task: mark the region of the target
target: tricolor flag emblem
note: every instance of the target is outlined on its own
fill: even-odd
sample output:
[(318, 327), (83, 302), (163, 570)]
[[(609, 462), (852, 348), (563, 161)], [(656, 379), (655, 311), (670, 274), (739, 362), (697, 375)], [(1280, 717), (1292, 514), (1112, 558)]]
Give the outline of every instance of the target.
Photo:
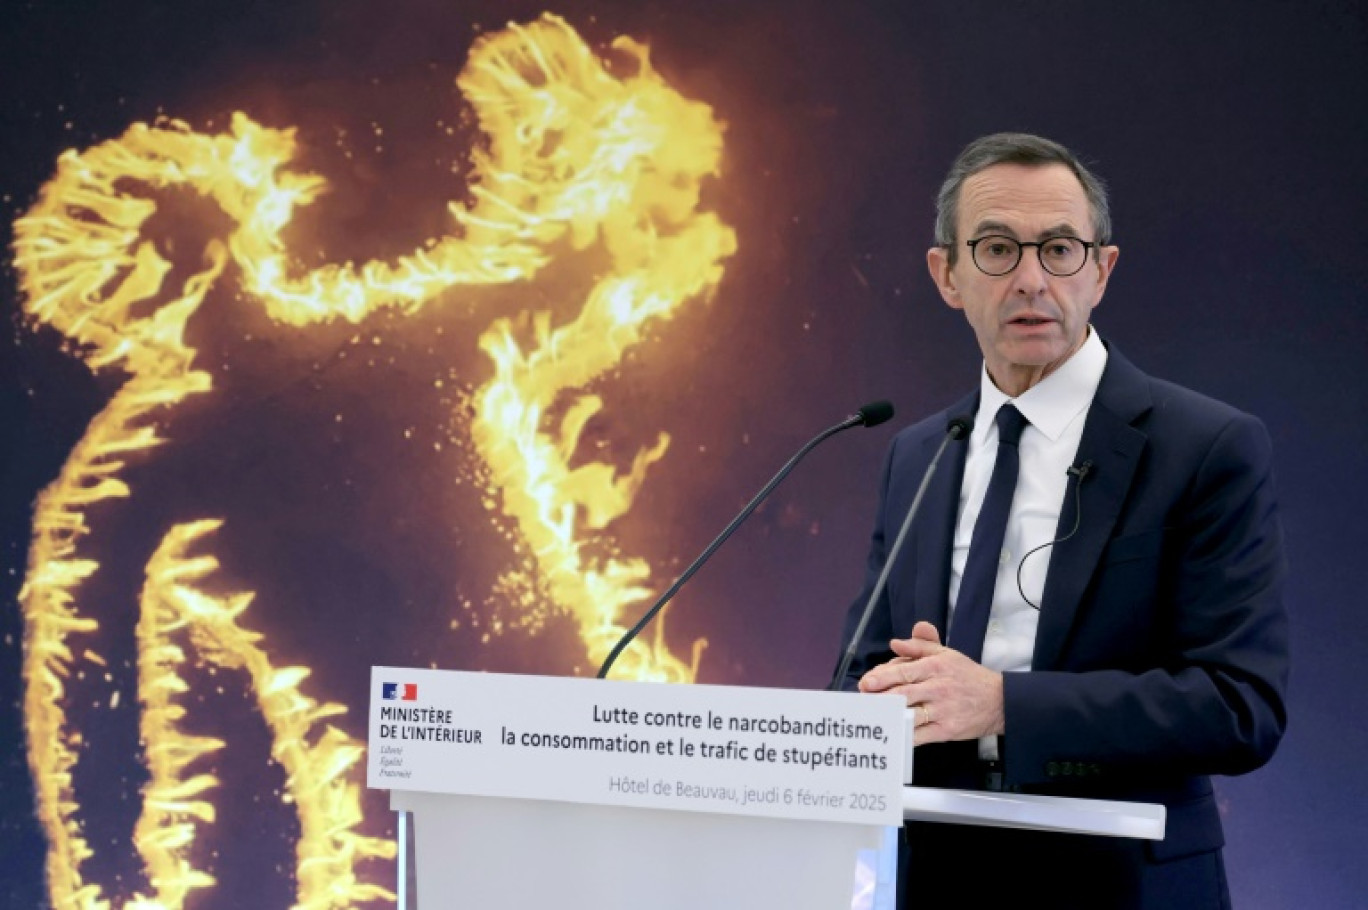
[(401, 700), (410, 701), (418, 699), (417, 685), (410, 683), (391, 683), (387, 682), (382, 684), (382, 697), (386, 700)]

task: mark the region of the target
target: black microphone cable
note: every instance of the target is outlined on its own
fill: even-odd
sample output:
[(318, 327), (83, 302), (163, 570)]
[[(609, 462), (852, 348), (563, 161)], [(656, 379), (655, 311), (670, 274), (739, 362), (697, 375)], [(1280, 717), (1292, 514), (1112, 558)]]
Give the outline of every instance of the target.
[(1081, 485), (1093, 468), (1093, 461), (1086, 460), (1080, 464), (1069, 468), (1066, 473), (1075, 478), (1073, 486), (1075, 495), (1075, 519), (1072, 529), (1065, 535), (1038, 546), (1028, 551), (1019, 562), (1016, 573), (1016, 583), (1021, 597), (1027, 604), (1038, 612), (1042, 608), (1030, 600), (1025, 593), (1022, 581), (1022, 571), (1027, 558), (1044, 549), (1064, 542), (1072, 538), (1081, 526)]

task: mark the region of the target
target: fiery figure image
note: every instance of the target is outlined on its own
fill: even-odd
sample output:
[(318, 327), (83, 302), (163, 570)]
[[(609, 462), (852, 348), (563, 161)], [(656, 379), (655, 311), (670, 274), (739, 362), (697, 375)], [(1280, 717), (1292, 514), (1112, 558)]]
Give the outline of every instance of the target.
[[(607, 263), (573, 317), (556, 324), (549, 312), (495, 317), (479, 335), (494, 375), (475, 392), (468, 431), (488, 481), (491, 507), (510, 524), (534, 564), (539, 588), (572, 620), (591, 664), (599, 663), (628, 624), (623, 615), (653, 591), (651, 566), (642, 558), (600, 555), (611, 522), (627, 513), (649, 470), (665, 453), (670, 439), (663, 433), (624, 466), (583, 457), (582, 433), (605, 402), (586, 389), (619, 366), (649, 325), (712, 293), (737, 245), (733, 231), (714, 214), (700, 210), (701, 186), (719, 171), (723, 130), (708, 106), (681, 97), (651, 67), (645, 47), (622, 37), (613, 46), (633, 71), (617, 76), (562, 19), (549, 15), (478, 39), (457, 81), (487, 142), (471, 152), (470, 202), (450, 204), (451, 234), (397, 259), (305, 269), (282, 237), (295, 212), (325, 192), (325, 178), (290, 169), (297, 152), (295, 131), (267, 128), (239, 112), (227, 132), (205, 135), (178, 121), (134, 125), (115, 140), (63, 155), (34, 207), (15, 224), (14, 256), (27, 315), (69, 337), (89, 368), (127, 377), (37, 500), (21, 603), (25, 627), (23, 708), (38, 815), (48, 839), (47, 880), (53, 907), (181, 908), (192, 893), (216, 885), (195, 847), (216, 817), (213, 758), (223, 739), (186, 732), (187, 661), (193, 656), (248, 689), (267, 730), (300, 828), (293, 873), (297, 908), (341, 907), (395, 898), (377, 879), (374, 861), (394, 856), (394, 843), (360, 833), (362, 744), (330, 722), (347, 707), (306, 693), (307, 666), (275, 666), (263, 635), (253, 629), (253, 594), (210, 594), (203, 582), (219, 565), (210, 550), (220, 517), (169, 526), (146, 564), (136, 632), (140, 742), (148, 776), (132, 840), (152, 893), (115, 896), (81, 872), (94, 851), (83, 830), (81, 799), (73, 780), (83, 740), (69, 719), (69, 681), (84, 661), (99, 662), (89, 645), (102, 617), (82, 600), (82, 586), (101, 566), (81, 548), (97, 504), (137, 498), (121, 471), (162, 443), (156, 416), (214, 386), (186, 338), (187, 327), (213, 287), (229, 270), (274, 323), (299, 331), (330, 321), (360, 322), (384, 309), (415, 314), (451, 289), (527, 282), (566, 251), (600, 250)], [(129, 193), (136, 186), (193, 193), (220, 210), (231, 230), (208, 241), (196, 272), (172, 284), (173, 268), (146, 233), (158, 203)], [(693, 681), (702, 642), (685, 658), (657, 638), (633, 644), (617, 670), (638, 679)], [(514, 329), (530, 323), (530, 343)]]

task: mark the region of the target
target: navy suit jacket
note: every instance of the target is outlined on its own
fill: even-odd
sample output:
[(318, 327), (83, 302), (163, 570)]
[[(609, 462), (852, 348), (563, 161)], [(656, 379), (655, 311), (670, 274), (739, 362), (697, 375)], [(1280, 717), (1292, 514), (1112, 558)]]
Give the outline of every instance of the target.
[[(1005, 728), (1002, 753), (1006, 786), (1026, 792), (1160, 802), (1168, 809), (1166, 840), (1145, 845), (1138, 862), (1157, 862), (1221, 848), (1224, 839), (1208, 775), (1244, 773), (1268, 761), (1286, 726), (1285, 690), (1288, 671), (1288, 621), (1280, 598), (1285, 566), (1273, 484), (1270, 442), (1260, 421), (1219, 402), (1144, 374), (1109, 346), (1109, 359), (1086, 421), (1074, 464), (1093, 463), (1083, 482), (1071, 476), (1060, 515), (1058, 537), (1073, 527), (1079, 501), (1082, 521), (1075, 536), (1051, 548), (1031, 672), (1004, 674)], [(916, 621), (927, 620), (945, 633), (951, 554), (966, 446), (951, 442), (843, 684), (850, 689), (865, 671), (890, 658), (888, 639), (908, 636)], [(886, 462), (864, 591), (851, 608), (845, 631), (848, 641), (919, 484), (952, 416), (975, 413), (977, 394), (897, 434)], [(977, 753), (962, 743), (917, 749), (916, 784), (962, 786), (962, 766)]]

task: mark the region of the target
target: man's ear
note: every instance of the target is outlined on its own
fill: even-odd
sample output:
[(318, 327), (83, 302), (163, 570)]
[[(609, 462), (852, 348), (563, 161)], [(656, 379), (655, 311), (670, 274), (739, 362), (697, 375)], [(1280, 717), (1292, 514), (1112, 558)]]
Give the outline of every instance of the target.
[(949, 260), (949, 252), (946, 248), (939, 246), (934, 246), (927, 251), (927, 264), (930, 275), (947, 305), (955, 309), (963, 309), (963, 303), (953, 275), (953, 268)]
[(1098, 284), (1096, 297), (1093, 304), (1094, 309), (1100, 302), (1102, 297), (1105, 292), (1109, 278), (1119, 257), (1119, 248), (1115, 246), (1106, 246), (1099, 248), (1095, 265), (1098, 271)]

